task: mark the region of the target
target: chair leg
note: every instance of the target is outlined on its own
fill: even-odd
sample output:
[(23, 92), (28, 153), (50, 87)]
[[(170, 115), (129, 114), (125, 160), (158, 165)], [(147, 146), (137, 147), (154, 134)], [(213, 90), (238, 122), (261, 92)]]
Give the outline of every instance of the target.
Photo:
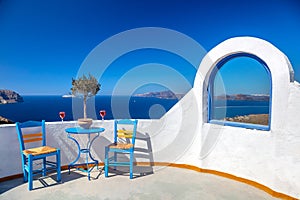
[(25, 170), (25, 166), (23, 166), (23, 179), (24, 183), (27, 182), (28, 182), (28, 173), (26, 169)]
[(104, 162), (105, 167), (104, 165), (105, 169), (104, 168), (105, 171), (105, 177), (108, 177), (108, 147), (105, 147), (105, 164)]
[[(117, 162), (117, 152), (114, 152), (114, 162)], [(118, 166), (114, 165), (114, 170), (116, 170), (116, 167)]]
[(56, 162), (57, 176), (57, 182), (60, 182), (61, 180), (61, 160), (60, 153), (60, 149), (57, 149), (56, 156)]
[(26, 160), (26, 156), (22, 155), (22, 162), (23, 176), (23, 181), (26, 182), (28, 181), (28, 173), (26, 169), (25, 170)]
[(46, 163), (46, 158), (43, 158), (43, 164), (42, 175), (45, 176), (46, 176), (46, 170), (47, 172)]
[(27, 162), (28, 166), (28, 190), (32, 190), (33, 186), (33, 157), (34, 156), (30, 155), (28, 157), (28, 164)]
[(133, 179), (133, 151), (131, 151), (130, 154), (130, 179)]

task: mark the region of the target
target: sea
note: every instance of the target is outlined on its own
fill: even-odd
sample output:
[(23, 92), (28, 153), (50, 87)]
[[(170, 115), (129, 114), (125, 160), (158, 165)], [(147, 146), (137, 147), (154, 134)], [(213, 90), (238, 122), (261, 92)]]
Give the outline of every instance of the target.
[[(158, 119), (174, 106), (178, 101), (178, 99), (165, 99), (150, 97), (106, 96), (102, 95), (98, 95), (87, 100), (87, 117), (101, 120), (99, 113), (100, 110), (105, 110), (106, 112), (104, 119), (119, 119), (123, 118), (142, 119)], [(59, 112), (65, 112), (65, 121), (69, 121), (76, 120), (83, 117), (83, 99), (79, 98), (65, 98), (61, 96), (47, 95), (49, 96), (22, 96), (24, 101), (24, 102), (8, 104), (0, 104), (0, 115), (15, 122), (23, 122), (29, 120), (45, 120), (49, 122), (56, 121), (60, 121)]]
[[(103, 96), (98, 95), (87, 101), (87, 116), (96, 119), (101, 119), (99, 112), (101, 110), (106, 110), (106, 115), (103, 119), (119, 119), (123, 118), (144, 119), (159, 119), (179, 101), (178, 99), (167, 99), (152, 97), (138, 97), (134, 96), (130, 97), (124, 96)], [(82, 99), (74, 98), (65, 98), (61, 96), (23, 96), (24, 102), (9, 104), (0, 104), (0, 116), (7, 118), (15, 122), (23, 122), (29, 120), (45, 120), (49, 122), (56, 121), (60, 121), (59, 112), (63, 111), (67, 114), (63, 120), (68, 121), (77, 120), (78, 118), (83, 117), (83, 106)], [(225, 106), (224, 102), (219, 102), (215, 104), (214, 111), (215, 118), (222, 118), (226, 111), (226, 117), (233, 117), (238, 115), (259, 114), (267, 114), (269, 111), (269, 102), (263, 101), (238, 101), (227, 101)]]
[(248, 115), (253, 114), (269, 114), (269, 108), (270, 104), (269, 101), (262, 101), (258, 100), (254, 101), (244, 100), (228, 100), (226, 101), (222, 100), (218, 100), (217, 102), (216, 100), (213, 109), (214, 110), (213, 115), (213, 119), (223, 119), (226, 117), (232, 117)]

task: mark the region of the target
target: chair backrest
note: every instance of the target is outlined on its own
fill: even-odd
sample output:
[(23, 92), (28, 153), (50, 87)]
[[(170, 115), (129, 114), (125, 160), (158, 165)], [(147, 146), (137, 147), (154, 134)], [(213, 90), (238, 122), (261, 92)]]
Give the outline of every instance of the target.
[(118, 141), (118, 139), (123, 138), (125, 139), (127, 143), (132, 143), (134, 146), (136, 136), (137, 126), (138, 120), (123, 119), (121, 120), (115, 120), (114, 125), (114, 142), (117, 143)]
[(18, 136), (20, 147), (21, 152), (26, 149), (28, 143), (35, 143), (30, 145), (30, 147), (37, 146), (45, 146), (46, 144), (46, 135), (45, 124), (45, 120), (41, 120), (43, 121), (27, 121), (22, 123), (18, 122), (16, 124), (16, 128)]

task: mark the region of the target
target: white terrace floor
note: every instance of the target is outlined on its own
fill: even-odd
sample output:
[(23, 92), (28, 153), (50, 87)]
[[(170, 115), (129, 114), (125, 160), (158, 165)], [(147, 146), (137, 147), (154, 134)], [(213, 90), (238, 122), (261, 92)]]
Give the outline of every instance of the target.
[(225, 178), (209, 174), (201, 173), (192, 170), (170, 167), (162, 167), (154, 169), (152, 174), (145, 174), (142, 176), (138, 176), (131, 180), (127, 174), (114, 176), (111, 173), (109, 178), (105, 178), (103, 173), (96, 170), (92, 172), (92, 178), (89, 182), (86, 175), (74, 169), (69, 176), (67, 171), (62, 171), (62, 184), (55, 184), (54, 180), (57, 176), (52, 176), (42, 179), (51, 186), (44, 187), (38, 179), (34, 181), (35, 190), (31, 191), (27, 190), (27, 184), (23, 182), (21, 178), (0, 183), (0, 199), (15, 200), (39, 200), (53, 199), (62, 200), (83, 200), (108, 199), (119, 200), (128, 199), (165, 199), (163, 200), (174, 199), (202, 199), (206, 200), (215, 199), (219, 200), (226, 199), (230, 200), (239, 199), (244, 200), (263, 199), (267, 200), (276, 199), (263, 191), (248, 185)]

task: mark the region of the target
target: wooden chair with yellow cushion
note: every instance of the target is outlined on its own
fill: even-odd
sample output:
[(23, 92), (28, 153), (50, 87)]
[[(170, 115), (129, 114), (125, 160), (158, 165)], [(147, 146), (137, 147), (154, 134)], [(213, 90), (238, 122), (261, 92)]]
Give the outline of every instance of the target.
[[(16, 122), (16, 130), (17, 130), (20, 147), (22, 162), (23, 176), (24, 182), (28, 182), (28, 189), (32, 191), (33, 185), (33, 176), (39, 174), (46, 176), (47, 172), (53, 171), (57, 171), (57, 182), (61, 182), (61, 172), (60, 149), (48, 146), (46, 146), (46, 135), (45, 120), (41, 121), (29, 121), (22, 123)], [(38, 169), (34, 169), (34, 163), (38, 160), (42, 161), (42, 167)], [(56, 161), (50, 161), (45, 158), (51, 156), (56, 156)]]
[[(108, 171), (110, 166), (113, 166), (115, 168), (118, 166), (129, 166), (129, 170), (130, 178), (131, 180), (133, 177), (133, 166), (134, 148), (136, 135), (137, 127), (138, 120), (134, 120), (125, 119), (121, 120), (115, 120), (114, 123), (114, 143), (111, 144), (105, 147), (105, 177), (108, 177)], [(118, 158), (118, 154), (129, 154), (129, 161), (117, 161)], [(113, 152), (113, 156), (109, 157), (109, 152)]]

